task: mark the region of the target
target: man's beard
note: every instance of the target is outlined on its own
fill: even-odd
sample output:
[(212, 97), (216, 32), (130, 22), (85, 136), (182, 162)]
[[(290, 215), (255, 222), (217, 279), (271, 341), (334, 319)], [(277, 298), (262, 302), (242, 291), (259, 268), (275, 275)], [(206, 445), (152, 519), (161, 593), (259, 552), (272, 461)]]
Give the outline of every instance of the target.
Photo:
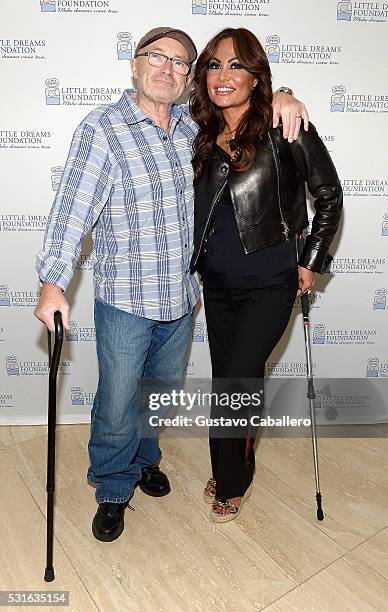
[(151, 81), (151, 91), (159, 101), (168, 102), (173, 102), (176, 98), (178, 94), (178, 88), (175, 82), (164, 81), (161, 79)]

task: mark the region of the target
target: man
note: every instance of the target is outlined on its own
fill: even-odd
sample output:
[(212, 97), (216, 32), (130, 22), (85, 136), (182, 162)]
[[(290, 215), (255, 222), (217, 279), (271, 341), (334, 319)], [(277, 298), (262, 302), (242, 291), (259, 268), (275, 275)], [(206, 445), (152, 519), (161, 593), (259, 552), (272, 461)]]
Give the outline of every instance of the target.
[[(194, 307), (199, 296), (198, 281), (189, 272), (193, 235), (193, 192), (191, 158), (191, 144), (196, 132), (196, 126), (190, 117), (187, 107), (174, 105), (190, 81), (191, 66), (197, 55), (194, 43), (184, 31), (166, 27), (152, 29), (140, 41), (130, 67), (139, 87), (135, 102), (126, 91), (117, 103), (95, 109), (81, 123), (75, 132), (60, 187), (49, 218), (43, 250), (38, 256), (37, 269), (43, 284), (35, 315), (53, 331), (53, 313), (58, 310), (62, 313), (64, 328), (69, 330), (69, 305), (63, 293), (67, 288), (79, 256), (82, 240), (93, 227), (96, 343), (99, 367), (99, 381), (91, 415), (88, 481), (96, 487), (96, 500), (99, 505), (92, 524), (93, 535), (101, 541), (113, 541), (123, 532), (124, 513), (136, 485), (149, 495), (162, 496), (170, 492), (169, 481), (156, 465), (161, 455), (156, 438), (140, 438), (138, 431), (140, 404), (140, 379), (181, 380), (192, 328)], [(274, 122), (282, 115), (286, 135), (292, 140), (300, 125), (300, 118), (308, 119), (304, 106), (283, 92), (275, 103)]]

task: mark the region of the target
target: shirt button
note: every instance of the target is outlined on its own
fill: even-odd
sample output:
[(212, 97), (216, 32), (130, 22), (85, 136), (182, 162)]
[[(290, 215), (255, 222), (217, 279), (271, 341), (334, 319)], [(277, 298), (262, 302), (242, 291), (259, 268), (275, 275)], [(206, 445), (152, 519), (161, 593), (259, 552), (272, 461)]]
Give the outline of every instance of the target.
[(162, 137), (164, 142), (165, 141), (167, 140), (167, 136), (163, 135), (165, 136)]
[(187, 248), (187, 243), (184, 244), (185, 248)]
[(185, 221), (185, 217), (182, 217), (182, 221)]
[(150, 125), (152, 124), (152, 120), (150, 119), (146, 119), (146, 123)]

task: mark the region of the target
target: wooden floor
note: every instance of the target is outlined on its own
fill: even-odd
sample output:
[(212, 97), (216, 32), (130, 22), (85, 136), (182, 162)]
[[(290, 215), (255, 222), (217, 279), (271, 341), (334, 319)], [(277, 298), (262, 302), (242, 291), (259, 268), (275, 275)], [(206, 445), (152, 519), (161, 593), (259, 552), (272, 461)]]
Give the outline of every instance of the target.
[(354, 439), (321, 439), (319, 443), (321, 479), (325, 516), (323, 523), (316, 520), (310, 439), (262, 438), (257, 449), (257, 467), (252, 495), (239, 518), (228, 524), (214, 525), (206, 518), (209, 508), (202, 500), (202, 488), (210, 473), (206, 440), (193, 436), (181, 438), (162, 437), (163, 469), (170, 477), (173, 493), (160, 499), (150, 497), (137, 490), (131, 502), (137, 511), (127, 510), (125, 532), (114, 543), (100, 543), (92, 536), (90, 524), (96, 509), (94, 490), (86, 482), (88, 425), (69, 425), (57, 427), (57, 466), (54, 558), (56, 581), (44, 583), (46, 492), (46, 427), (0, 427), (0, 519), (1, 523), (0, 590), (65, 590), (70, 592), (70, 610), (78, 611), (244, 611), (265, 610), (269, 612), (338, 611), (388, 611), (388, 441), (386, 437)]

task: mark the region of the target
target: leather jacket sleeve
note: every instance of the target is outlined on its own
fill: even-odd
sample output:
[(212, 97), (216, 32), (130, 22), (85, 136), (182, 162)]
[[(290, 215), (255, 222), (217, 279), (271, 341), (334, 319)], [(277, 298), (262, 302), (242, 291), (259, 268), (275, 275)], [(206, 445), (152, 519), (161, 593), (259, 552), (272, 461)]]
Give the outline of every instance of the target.
[(301, 176), (307, 183), (309, 191), (314, 198), (314, 206), (316, 211), (312, 223), (311, 233), (307, 236), (304, 248), (297, 264), (316, 272), (325, 272), (326, 259), (330, 245), (338, 228), (343, 206), (343, 197), (342, 188), (336, 170), (329, 154), (315, 127), (310, 123), (307, 133), (302, 126), (297, 140), (292, 143), (287, 143), (294, 162)]

